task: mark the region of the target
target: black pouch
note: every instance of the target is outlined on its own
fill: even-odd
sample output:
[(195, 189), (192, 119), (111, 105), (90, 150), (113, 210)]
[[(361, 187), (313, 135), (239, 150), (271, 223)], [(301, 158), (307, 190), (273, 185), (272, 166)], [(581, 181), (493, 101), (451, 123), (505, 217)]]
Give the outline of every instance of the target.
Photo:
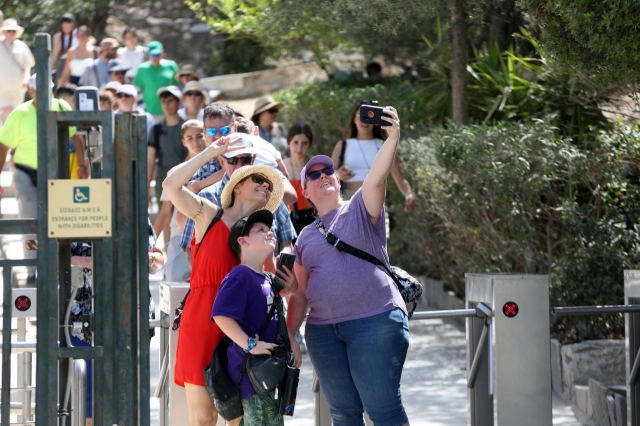
[(34, 187), (37, 187), (37, 170), (34, 169), (30, 167), (20, 164), (15, 164), (16, 169), (20, 170), (29, 175), (29, 177)]
[(285, 377), (287, 367), (282, 360), (275, 356), (265, 355), (249, 355), (246, 359), (246, 366), (247, 374), (256, 393), (261, 395), (268, 393), (276, 388), (282, 381)]
[(204, 377), (205, 387), (217, 412), (227, 421), (235, 419), (243, 415), (243, 409), (238, 388), (228, 375), (227, 369), (228, 359), (227, 350), (231, 340), (226, 336), (218, 345), (214, 351), (213, 357), (211, 362), (204, 370)]
[(187, 299), (191, 291), (190, 289), (189, 289), (181, 303), (176, 307), (175, 312), (175, 313), (172, 325), (172, 330), (176, 331), (180, 328), (181, 316)]

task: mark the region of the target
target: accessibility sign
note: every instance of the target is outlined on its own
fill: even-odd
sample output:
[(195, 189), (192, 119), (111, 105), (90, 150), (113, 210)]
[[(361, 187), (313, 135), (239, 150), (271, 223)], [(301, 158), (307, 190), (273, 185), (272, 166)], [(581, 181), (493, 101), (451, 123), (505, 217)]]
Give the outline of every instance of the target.
[(48, 180), (48, 237), (53, 238), (78, 238), (87, 237), (91, 238), (112, 236), (112, 179), (91, 179), (89, 180)]

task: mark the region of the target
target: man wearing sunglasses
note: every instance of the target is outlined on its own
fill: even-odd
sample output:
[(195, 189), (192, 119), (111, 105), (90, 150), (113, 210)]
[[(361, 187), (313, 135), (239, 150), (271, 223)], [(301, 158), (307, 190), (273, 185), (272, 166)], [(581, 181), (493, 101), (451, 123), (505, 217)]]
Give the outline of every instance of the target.
[(116, 92), (116, 99), (118, 107), (115, 112), (116, 114), (123, 113), (128, 113), (146, 116), (147, 128), (147, 135), (149, 135), (152, 127), (155, 123), (155, 119), (141, 108), (137, 106), (137, 99), (138, 93), (135, 87), (131, 85), (126, 84), (119, 87)]

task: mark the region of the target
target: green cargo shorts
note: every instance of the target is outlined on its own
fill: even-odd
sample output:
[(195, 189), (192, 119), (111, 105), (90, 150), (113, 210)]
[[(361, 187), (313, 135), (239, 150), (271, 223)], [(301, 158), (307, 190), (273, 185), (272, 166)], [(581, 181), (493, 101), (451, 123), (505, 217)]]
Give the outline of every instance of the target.
[(264, 395), (254, 395), (241, 401), (244, 412), (240, 426), (284, 426), (283, 416), (278, 413), (278, 403), (274, 400), (275, 392), (271, 392)]

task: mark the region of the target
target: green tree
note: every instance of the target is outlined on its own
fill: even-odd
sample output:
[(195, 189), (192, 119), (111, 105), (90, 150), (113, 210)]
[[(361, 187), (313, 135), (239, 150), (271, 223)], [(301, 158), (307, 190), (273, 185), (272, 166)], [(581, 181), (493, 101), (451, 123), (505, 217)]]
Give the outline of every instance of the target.
[(542, 47), (553, 60), (566, 69), (580, 71), (596, 76), (598, 81), (608, 83), (617, 82), (640, 83), (640, 69), (637, 65), (640, 61), (640, 4), (634, 1), (624, 0), (526, 0), (526, 4), (532, 15), (536, 17), (541, 30), (540, 41)]
[[(499, 40), (505, 39), (505, 22), (516, 16), (514, 0), (506, 0), (497, 6), (493, 0), (440, 0), (432, 3), (419, 0), (407, 0), (400, 5), (386, 0), (372, 0), (365, 2), (354, 0), (316, 0), (303, 2), (292, 0), (186, 0), (188, 5), (217, 32), (234, 37), (250, 38), (266, 46), (281, 48), (281, 54), (296, 55), (302, 49), (310, 50), (321, 66), (326, 66), (327, 53), (332, 48), (340, 45), (361, 47), (369, 57), (381, 54), (406, 68), (427, 70), (431, 61), (437, 56), (443, 57), (437, 50), (441, 48), (448, 49), (446, 68), (452, 79), (452, 116), (457, 124), (469, 123), (467, 80), (468, 51), (470, 36), (480, 42), (486, 42), (488, 37), (494, 37)], [(451, 42), (428, 46), (424, 41), (438, 38), (437, 33), (444, 30), (449, 32)], [(503, 19), (487, 18), (487, 14), (503, 15)], [(449, 23), (443, 26), (437, 25), (438, 20)]]

